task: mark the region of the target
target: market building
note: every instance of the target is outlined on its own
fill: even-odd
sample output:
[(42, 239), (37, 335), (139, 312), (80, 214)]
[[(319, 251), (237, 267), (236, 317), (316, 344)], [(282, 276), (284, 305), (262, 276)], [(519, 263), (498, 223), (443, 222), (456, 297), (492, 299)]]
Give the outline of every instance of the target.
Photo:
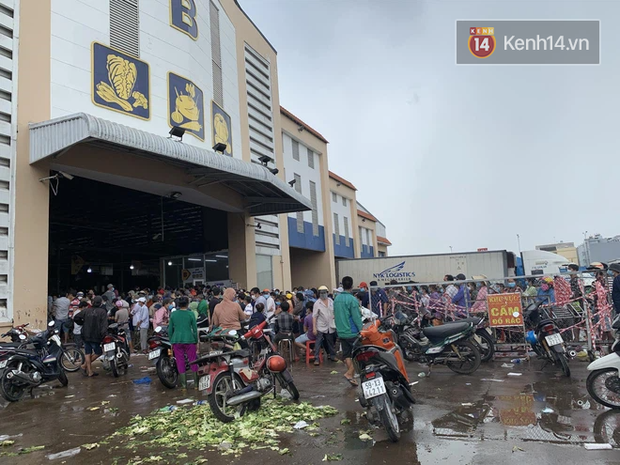
[[(74, 288), (101, 292), (109, 282), (124, 290), (137, 287), (180, 286), (200, 283), (290, 289), (293, 285), (335, 284), (335, 257), (359, 257), (358, 218), (355, 189), (348, 181), (336, 186), (328, 170), (327, 139), (279, 105), (277, 52), (235, 0), (0, 0), (0, 326), (25, 322), (41, 328), (47, 320), (48, 298)], [(337, 192), (347, 212), (334, 238), (332, 195)], [(366, 251), (378, 250), (376, 231)]]

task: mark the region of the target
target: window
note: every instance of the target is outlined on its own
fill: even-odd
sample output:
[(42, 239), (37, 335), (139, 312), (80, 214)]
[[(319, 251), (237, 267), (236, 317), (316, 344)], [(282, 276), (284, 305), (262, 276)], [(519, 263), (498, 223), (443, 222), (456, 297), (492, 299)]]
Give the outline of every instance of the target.
[(257, 279), (257, 286), (261, 289), (273, 289), (273, 264), (272, 257), (268, 255), (261, 255), (257, 254), (256, 257)]
[(310, 188), (310, 197), (312, 205), (312, 224), (313, 236), (319, 236), (318, 214), (317, 195), (316, 183), (311, 181), (309, 182)]
[(299, 142), (295, 140), (292, 140), (292, 145), (293, 159), (297, 161), (300, 161)]
[(380, 257), (384, 257), (386, 256), (385, 252), (380, 251), (379, 253), (378, 251), (378, 256)]
[(309, 148), (307, 148), (308, 164), (308, 166), (312, 169), (316, 168), (315, 167), (314, 160), (314, 155), (313, 151)]
[(347, 199), (343, 197), (342, 200), (343, 207), (344, 205), (346, 208), (347, 204)]
[(140, 34), (139, 11), (138, 0), (111, 0), (109, 4), (110, 18), (110, 47), (114, 48), (133, 56), (139, 58), (140, 54), (139, 38)]
[(359, 227), (359, 231), (360, 245), (360, 249), (362, 253), (363, 251), (364, 239), (363, 232), (363, 228), (361, 227)]
[(332, 192), (332, 198), (333, 202), (336, 202), (337, 204), (338, 199), (338, 195), (334, 192)]
[(345, 241), (346, 247), (350, 247), (349, 228), (348, 217), (344, 216), (343, 218), (344, 222), (344, 229)]
[(340, 236), (339, 223), (338, 214), (334, 212), (333, 216), (334, 220), (334, 228), (335, 240), (337, 245), (340, 245)]
[[(303, 234), (304, 232), (304, 223), (303, 212), (299, 211), (296, 214), (297, 226), (297, 230), (298, 232)], [(294, 174), (294, 180), (296, 181), (294, 185), (296, 191), (300, 194), (302, 194), (301, 177), (300, 175), (296, 174)]]

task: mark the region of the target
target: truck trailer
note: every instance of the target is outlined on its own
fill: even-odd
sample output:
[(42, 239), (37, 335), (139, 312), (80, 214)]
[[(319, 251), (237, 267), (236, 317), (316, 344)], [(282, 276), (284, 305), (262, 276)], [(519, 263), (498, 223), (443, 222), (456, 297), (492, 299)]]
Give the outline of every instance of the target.
[(355, 287), (361, 282), (367, 282), (376, 281), (378, 285), (386, 285), (394, 281), (398, 283), (425, 283), (442, 282), (445, 275), (456, 275), (462, 273), (470, 280), (474, 276), (484, 276), (490, 278), (499, 278), (509, 276), (514, 276), (516, 263), (515, 253), (504, 250), (486, 251), (442, 254), (400, 256), (353, 259), (341, 259), (336, 262), (338, 282), (341, 283), (343, 276), (352, 276)]

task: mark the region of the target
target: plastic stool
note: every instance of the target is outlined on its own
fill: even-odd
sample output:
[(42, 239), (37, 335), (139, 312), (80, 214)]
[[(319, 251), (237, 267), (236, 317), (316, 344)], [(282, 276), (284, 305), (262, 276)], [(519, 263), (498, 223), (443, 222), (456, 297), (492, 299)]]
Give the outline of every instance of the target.
[[(309, 362), (315, 359), (314, 352), (316, 341), (312, 341), (308, 340), (307, 342), (306, 340), (306, 364), (307, 364), (311, 363)], [(319, 353), (319, 361), (322, 365), (323, 361), (323, 350), (321, 349)]]
[(288, 351), (289, 359), (291, 364), (293, 363), (295, 358), (294, 347), (294, 343), (292, 339), (281, 339), (278, 343), (278, 350), (281, 355), (283, 352), (284, 345), (286, 345)]

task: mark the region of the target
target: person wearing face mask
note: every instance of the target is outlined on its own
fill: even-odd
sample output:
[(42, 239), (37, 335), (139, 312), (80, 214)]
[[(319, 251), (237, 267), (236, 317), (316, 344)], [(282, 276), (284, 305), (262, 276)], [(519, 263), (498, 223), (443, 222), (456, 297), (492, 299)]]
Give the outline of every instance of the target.
[(553, 287), (553, 279), (550, 277), (545, 277), (542, 281), (540, 288), (537, 294), (537, 300), (541, 301), (545, 304), (555, 303), (555, 293)]
[(359, 285), (359, 291), (358, 295), (360, 298), (363, 307), (368, 308), (369, 308), (368, 286), (366, 282), (361, 282)]
[(506, 291), (509, 293), (521, 293), (522, 289), (516, 284), (515, 280), (511, 278), (507, 280)]
[(527, 297), (536, 297), (538, 292), (537, 288), (535, 286), (535, 279), (533, 278), (528, 278), (527, 281), (527, 287), (523, 295)]
[(325, 343), (327, 353), (330, 361), (336, 361), (336, 353), (334, 347), (336, 332), (336, 327), (334, 319), (334, 312), (333, 301), (328, 296), (328, 289), (325, 285), (318, 288), (319, 294), (319, 299), (313, 304), (313, 332), (316, 337), (315, 352), (315, 358), (314, 365), (320, 365), (319, 357), (321, 346)]

